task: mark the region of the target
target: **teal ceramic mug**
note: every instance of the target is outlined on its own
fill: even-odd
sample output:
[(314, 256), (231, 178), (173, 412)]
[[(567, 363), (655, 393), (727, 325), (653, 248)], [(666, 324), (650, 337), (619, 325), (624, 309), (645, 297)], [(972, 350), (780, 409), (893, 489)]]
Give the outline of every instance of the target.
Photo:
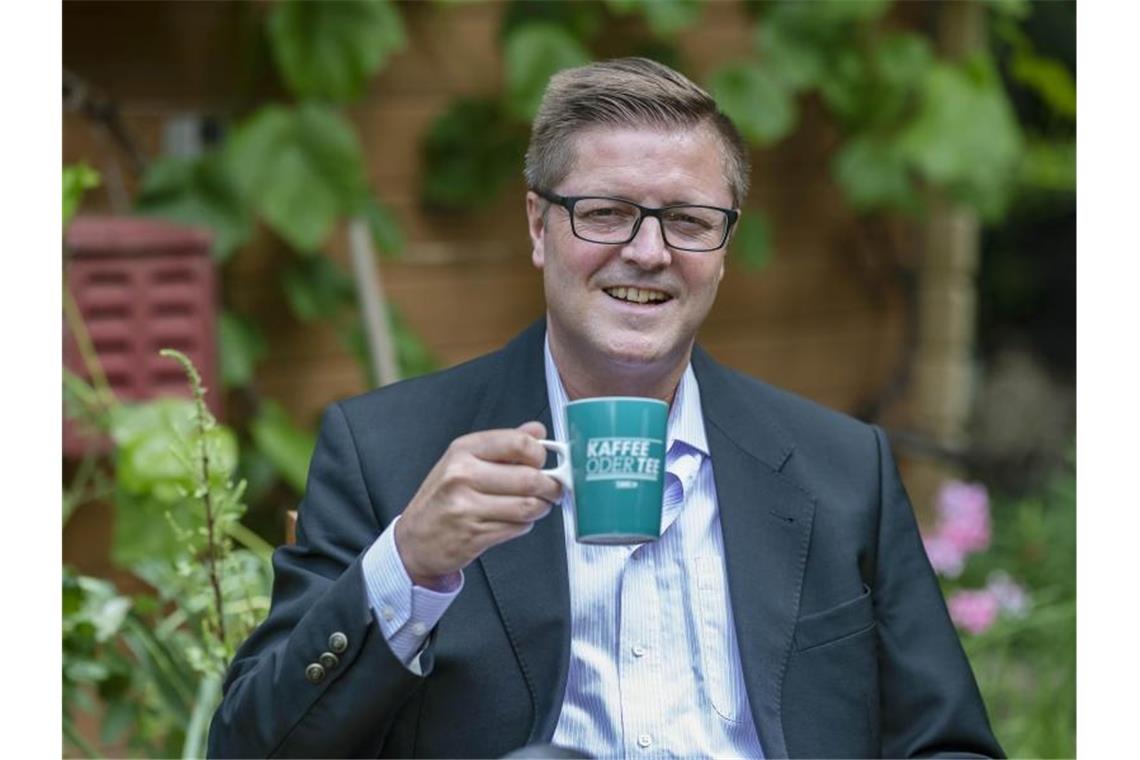
[(543, 441), (543, 445), (558, 454), (559, 466), (545, 471), (573, 493), (577, 540), (582, 543), (609, 544), (640, 543), (657, 539), (660, 534), (663, 493), (668, 405), (661, 400), (637, 397), (597, 397), (568, 402), (565, 410), (568, 444), (555, 441)]

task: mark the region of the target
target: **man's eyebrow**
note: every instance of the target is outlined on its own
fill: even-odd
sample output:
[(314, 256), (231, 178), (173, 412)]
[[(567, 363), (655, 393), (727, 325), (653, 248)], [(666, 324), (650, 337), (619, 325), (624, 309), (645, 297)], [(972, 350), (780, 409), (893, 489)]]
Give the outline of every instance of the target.
[[(639, 205), (649, 207), (653, 207), (629, 195), (619, 192), (583, 192), (574, 194), (578, 197), (603, 197), (616, 199)], [(672, 206), (689, 206), (691, 205), (721, 207), (716, 204), (708, 201), (697, 200), (675, 197), (661, 204), (661, 208)]]

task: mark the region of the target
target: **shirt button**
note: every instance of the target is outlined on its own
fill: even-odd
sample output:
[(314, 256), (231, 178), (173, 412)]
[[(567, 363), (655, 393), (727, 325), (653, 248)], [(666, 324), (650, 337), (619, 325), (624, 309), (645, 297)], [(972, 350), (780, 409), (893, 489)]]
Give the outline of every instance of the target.
[(643, 657), (646, 653), (646, 649), (639, 645), (632, 647), (632, 651), (635, 657)]
[(641, 734), (638, 738), (637, 743), (641, 748), (645, 748), (649, 747), (652, 743), (652, 739), (651, 735), (647, 734)]
[(389, 606), (382, 609), (382, 615), (385, 621), (391, 622), (395, 617), (395, 610)]
[(415, 622), (411, 627), (412, 632), (416, 635), (420, 636), (424, 635), (427, 631), (426, 625), (420, 622)]

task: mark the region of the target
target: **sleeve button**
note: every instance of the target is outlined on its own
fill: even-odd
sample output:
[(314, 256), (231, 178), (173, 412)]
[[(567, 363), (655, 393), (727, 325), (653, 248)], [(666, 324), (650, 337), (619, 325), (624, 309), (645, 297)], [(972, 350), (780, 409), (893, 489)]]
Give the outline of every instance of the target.
[(339, 663), (339, 658), (334, 654), (330, 652), (324, 652), (319, 657), (319, 663), (326, 671), (331, 670), (337, 667)]
[(315, 684), (321, 682), (324, 678), (326, 674), (325, 668), (321, 664), (315, 663), (311, 663), (306, 667), (305, 674), (308, 681)]
[(329, 648), (333, 653), (338, 654), (345, 652), (348, 646), (348, 640), (346, 635), (342, 632), (337, 631), (333, 633), (329, 638), (328, 643)]

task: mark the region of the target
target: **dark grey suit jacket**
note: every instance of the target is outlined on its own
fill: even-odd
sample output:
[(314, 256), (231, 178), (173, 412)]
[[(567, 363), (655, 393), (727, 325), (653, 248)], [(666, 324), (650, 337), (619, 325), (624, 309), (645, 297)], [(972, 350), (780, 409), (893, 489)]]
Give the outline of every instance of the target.
[[(544, 377), (543, 323), (539, 321), (502, 350), (443, 372), (398, 384), (332, 405), (325, 413), (300, 512), (296, 544), (277, 549), (271, 614), (236, 654), (209, 734), (211, 756), (398, 756), (497, 757), (528, 743), (550, 741), (560, 712), (570, 654), (569, 593), (561, 511), (554, 510), (527, 535), (493, 548), (466, 569), (466, 586), (440, 621), (421, 660), (426, 675), (416, 677), (394, 658), (369, 609), (360, 566), (361, 554), (404, 507), (452, 440), (471, 431), (511, 427), (536, 418), (552, 429)], [(722, 367), (698, 348), (693, 356), (715, 476), (732, 608), (752, 712), (766, 756), (907, 756), (960, 753), (1000, 756), (977, 688), (923, 550), (913, 514), (881, 431)], [(338, 631), (348, 639), (338, 664), (317, 684), (304, 676)]]

